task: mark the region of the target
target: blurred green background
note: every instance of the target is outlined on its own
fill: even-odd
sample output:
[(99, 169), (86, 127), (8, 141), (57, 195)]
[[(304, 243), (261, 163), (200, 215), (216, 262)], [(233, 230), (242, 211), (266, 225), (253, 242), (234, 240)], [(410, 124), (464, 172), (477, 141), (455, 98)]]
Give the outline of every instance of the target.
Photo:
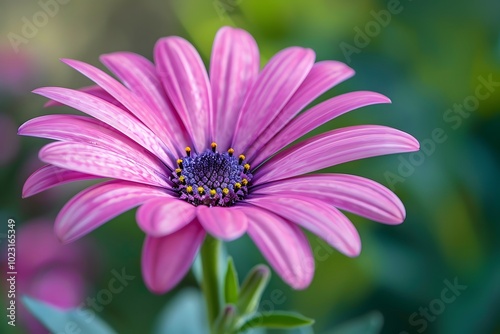
[[(162, 36), (181, 35), (194, 43), (207, 63), (215, 31), (224, 24), (245, 28), (257, 39), (264, 62), (283, 47), (295, 45), (314, 48), (318, 60), (334, 59), (345, 62), (356, 70), (356, 76), (325, 94), (322, 99), (355, 90), (373, 90), (389, 96), (394, 104), (367, 107), (341, 117), (321, 127), (320, 131), (343, 126), (370, 123), (392, 126), (412, 134), (427, 146), (420, 154), (379, 157), (347, 164), (328, 169), (372, 178), (393, 189), (405, 204), (408, 217), (401, 226), (386, 226), (350, 215), (361, 234), (364, 249), (357, 259), (348, 258), (325, 246), (315, 237), (309, 238), (317, 254), (315, 279), (305, 291), (292, 291), (275, 274), (265, 295), (263, 307), (296, 310), (317, 320), (313, 331), (322, 334), (348, 320), (378, 310), (384, 317), (383, 333), (500, 333), (500, 179), (500, 19), (500, 2), (493, 0), (463, 1), (426, 1), (418, 0), (386, 1), (364, 0), (349, 1), (264, 0), (104, 1), (60, 0), (57, 10), (32, 31), (26, 31), (26, 19), (31, 23), (46, 1), (0, 0), (0, 166), (2, 227), (9, 217), (14, 217), (19, 225), (38, 217), (53, 219), (64, 203), (86, 185), (81, 183), (69, 185), (21, 201), (21, 188), (26, 177), (38, 167), (37, 150), (47, 141), (16, 136), (16, 128), (30, 118), (54, 112), (75, 112), (66, 107), (55, 111), (42, 109), (44, 99), (29, 92), (39, 86), (81, 87), (91, 83), (60, 62), (58, 58), (74, 58), (99, 66), (99, 54), (125, 50), (137, 52), (151, 59), (154, 42)], [(121, 333), (147, 333), (152, 330), (156, 316), (176, 291), (159, 297), (147, 291), (140, 276), (140, 256), (143, 234), (135, 224), (134, 212), (129, 212), (103, 226), (86, 238), (94, 241), (99, 252), (87, 260), (100, 268), (101, 274), (89, 291), (89, 297), (105, 287), (112, 276), (111, 269), (123, 269), (137, 277), (98, 314)], [(247, 237), (227, 245), (241, 276), (263, 259)], [(446, 281), (467, 286), (453, 302), (440, 303)], [(197, 284), (191, 273), (176, 290)], [(431, 306), (430, 317), (418, 313)], [(25, 332), (18, 326), (16, 333)], [(6, 328), (3, 319), (0, 330)]]

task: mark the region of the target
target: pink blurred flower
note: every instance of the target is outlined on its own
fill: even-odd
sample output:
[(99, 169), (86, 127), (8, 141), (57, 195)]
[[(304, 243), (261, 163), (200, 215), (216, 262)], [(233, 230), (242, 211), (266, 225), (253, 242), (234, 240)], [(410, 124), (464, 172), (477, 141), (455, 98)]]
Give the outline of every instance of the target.
[[(58, 307), (67, 309), (78, 306), (85, 298), (89, 277), (93, 271), (88, 265), (89, 248), (87, 244), (80, 242), (63, 246), (53, 233), (53, 227), (49, 220), (36, 220), (22, 225), (17, 232), (16, 245), (17, 256), (16, 260), (18, 296), (27, 295), (31, 297), (48, 303)], [(20, 310), (20, 318), (24, 325), (28, 328), (30, 333), (47, 333), (46, 329), (21, 305)]]
[(25, 184), (24, 197), (63, 183), (94, 178), (114, 179), (84, 190), (68, 202), (58, 215), (55, 225), (56, 234), (65, 242), (76, 240), (121, 213), (139, 205), (137, 222), (147, 235), (143, 250), (142, 266), (145, 283), (153, 292), (162, 293), (174, 287), (188, 271), (206, 233), (224, 240), (233, 240), (247, 233), (281, 277), (294, 288), (301, 289), (309, 286), (314, 272), (314, 263), (310, 247), (300, 226), (320, 236), (347, 256), (357, 256), (362, 248), (355, 226), (338, 209), (344, 210), (387, 224), (399, 224), (404, 220), (405, 210), (400, 200), (384, 186), (359, 176), (336, 174), (302, 175), (331, 166), (368, 157), (418, 150), (419, 144), (412, 136), (392, 128), (374, 125), (352, 126), (327, 132), (286, 148), (291, 143), (323, 124), (347, 112), (367, 105), (391, 102), (387, 97), (374, 92), (360, 91), (339, 95), (298, 114), (324, 92), (353, 75), (354, 71), (343, 63), (332, 61), (316, 62), (313, 50), (292, 46), (276, 54), (263, 69), (259, 71), (259, 51), (253, 37), (243, 30), (226, 27), (217, 32), (213, 48), (209, 76), (199, 55), (190, 43), (179, 37), (162, 38), (155, 44), (155, 64), (136, 54), (124, 52), (102, 55), (101, 60), (123, 83), (92, 66), (75, 60), (63, 61), (92, 80), (97, 85), (81, 90), (51, 87), (36, 89), (36, 93), (53, 100), (50, 105), (65, 104), (92, 116), (54, 115), (38, 117), (21, 126), (19, 134), (58, 140), (41, 149), (39, 156), (48, 165), (32, 175)]
[(4, 92), (11, 95), (23, 94), (30, 90), (30, 86), (34, 83), (32, 82), (37, 76), (36, 71), (38, 70), (33, 58), (30, 54), (23, 52), (15, 52), (9, 45), (0, 45), (0, 95)]

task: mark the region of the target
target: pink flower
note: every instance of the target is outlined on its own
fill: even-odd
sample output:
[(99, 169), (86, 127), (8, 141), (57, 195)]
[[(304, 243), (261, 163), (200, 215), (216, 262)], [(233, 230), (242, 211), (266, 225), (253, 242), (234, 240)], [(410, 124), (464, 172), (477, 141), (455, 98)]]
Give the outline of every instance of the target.
[(26, 90), (31, 89), (34, 82), (39, 75), (39, 66), (34, 60), (33, 55), (25, 52), (15, 52), (10, 45), (4, 44), (0, 44), (0, 95), (6, 94), (9, 95), (18, 95), (25, 94)]
[[(18, 296), (25, 295), (29, 296), (61, 308), (68, 308), (77, 307), (83, 300), (87, 291), (87, 285), (89, 277), (93, 268), (87, 267), (89, 251), (88, 245), (84, 243), (75, 243), (68, 245), (61, 245), (53, 233), (52, 224), (47, 220), (36, 220), (23, 225), (18, 229), (16, 246), (17, 258), (16, 263)], [(22, 306), (17, 305), (20, 309), (20, 321), (28, 328), (30, 333), (47, 333), (43, 326)]]
[(358, 256), (361, 248), (360, 238), (354, 226), (338, 209), (344, 210), (387, 224), (399, 224), (404, 220), (405, 210), (399, 199), (384, 186), (359, 176), (336, 174), (303, 175), (331, 166), (368, 157), (418, 150), (419, 144), (412, 136), (392, 128), (374, 125), (354, 126), (330, 131), (288, 147), (293, 142), (317, 127), (347, 112), (367, 105), (391, 102), (387, 97), (373, 92), (361, 91), (344, 94), (321, 103), (299, 114), (308, 105), (324, 92), (353, 75), (354, 71), (343, 63), (332, 61), (316, 62), (313, 50), (292, 46), (276, 54), (263, 69), (259, 71), (259, 52), (253, 37), (243, 30), (225, 27), (216, 34), (208, 76), (199, 54), (190, 43), (179, 37), (160, 38), (155, 47), (154, 64), (139, 55), (123, 52), (104, 55), (100, 60), (120, 79), (121, 83), (93, 66), (74, 60), (62, 60), (97, 84), (81, 90), (53, 87), (38, 89), (34, 92), (53, 100), (49, 105), (64, 104), (92, 116), (54, 115), (38, 117), (21, 126), (19, 134), (59, 140), (44, 147), (38, 155), (47, 165), (33, 174), (25, 184), (23, 196), (29, 196), (62, 183), (95, 178), (112, 178), (80, 193), (68, 202), (58, 215), (55, 225), (56, 234), (65, 242), (76, 240), (119, 214), (138, 206), (137, 222), (146, 235), (142, 258), (143, 276), (150, 290), (161, 294), (175, 286), (188, 271), (206, 233), (224, 240), (233, 240), (247, 233), (280, 276), (293, 288), (302, 289), (310, 284), (315, 268), (310, 246), (300, 227), (312, 231), (347, 256)]

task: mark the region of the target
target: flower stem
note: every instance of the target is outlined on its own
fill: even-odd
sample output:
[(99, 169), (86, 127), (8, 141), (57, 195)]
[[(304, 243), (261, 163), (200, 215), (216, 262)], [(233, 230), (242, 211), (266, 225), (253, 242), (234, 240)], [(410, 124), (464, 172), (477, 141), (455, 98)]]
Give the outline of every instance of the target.
[(203, 275), (202, 286), (202, 290), (205, 296), (209, 324), (212, 333), (213, 325), (220, 311), (220, 307), (221, 303), (220, 298), (221, 289), (220, 285), (219, 268), (219, 263), (221, 248), (221, 241), (212, 237), (207, 235), (205, 240), (201, 248), (201, 258)]

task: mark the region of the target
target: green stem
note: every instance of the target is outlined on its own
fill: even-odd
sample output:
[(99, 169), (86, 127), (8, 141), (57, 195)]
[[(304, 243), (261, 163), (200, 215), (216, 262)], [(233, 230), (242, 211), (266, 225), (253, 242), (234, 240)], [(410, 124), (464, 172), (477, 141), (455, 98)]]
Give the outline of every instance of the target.
[(220, 280), (219, 275), (219, 263), (221, 248), (221, 241), (208, 235), (207, 236), (201, 248), (201, 258), (203, 275), (202, 288), (204, 294), (207, 307), (207, 312), (209, 324), (212, 333), (214, 322), (219, 315), (221, 302), (220, 299), (220, 288), (219, 284)]

